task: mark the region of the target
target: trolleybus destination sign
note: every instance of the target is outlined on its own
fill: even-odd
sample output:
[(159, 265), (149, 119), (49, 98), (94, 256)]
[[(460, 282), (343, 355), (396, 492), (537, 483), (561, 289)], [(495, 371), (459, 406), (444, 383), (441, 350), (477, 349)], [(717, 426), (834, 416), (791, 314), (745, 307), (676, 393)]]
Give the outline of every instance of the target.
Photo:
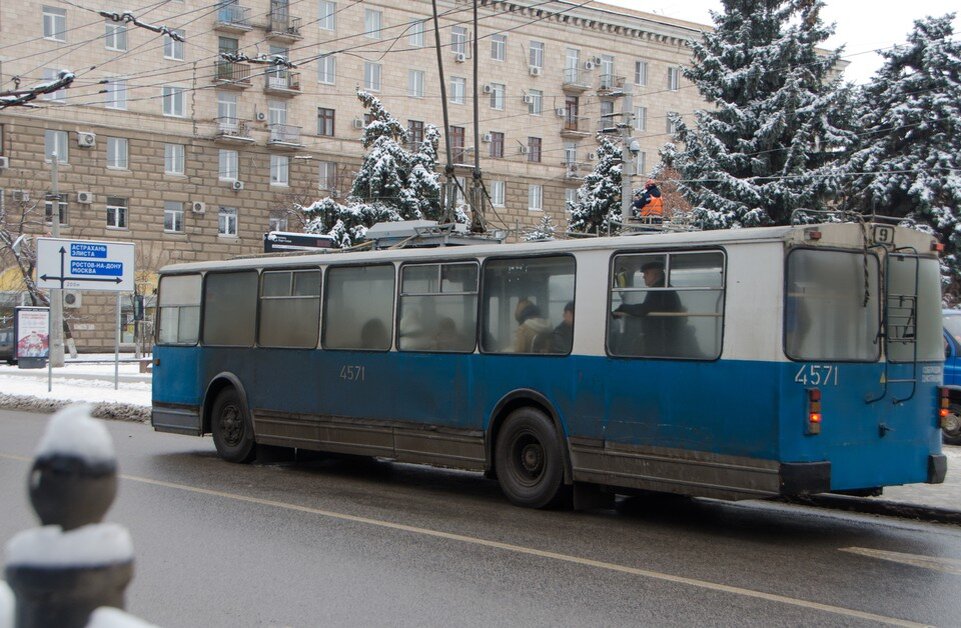
[(134, 244), (126, 242), (104, 242), (47, 238), (38, 238), (38, 260), (37, 264), (38, 286), (45, 289), (73, 289), (124, 292), (134, 291)]

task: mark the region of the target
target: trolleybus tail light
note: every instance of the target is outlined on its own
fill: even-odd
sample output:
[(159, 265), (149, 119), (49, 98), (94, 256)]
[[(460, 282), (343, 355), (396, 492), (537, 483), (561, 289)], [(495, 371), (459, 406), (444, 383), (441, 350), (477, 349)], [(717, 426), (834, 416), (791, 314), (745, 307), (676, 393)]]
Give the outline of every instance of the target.
[(936, 241), (937, 240), (933, 240), (931, 246), (931, 250), (940, 253), (944, 251), (944, 244)]
[(939, 424), (941, 428), (947, 427), (950, 400), (949, 395), (949, 389), (943, 387), (939, 388), (940, 396), (940, 404), (938, 412)]
[(820, 434), (821, 430), (822, 417), (821, 408), (821, 391), (816, 388), (807, 389), (807, 417), (805, 434), (812, 435)]
[(811, 229), (806, 231), (805, 232), (807, 239), (812, 240), (820, 240), (822, 236), (821, 231), (815, 229)]

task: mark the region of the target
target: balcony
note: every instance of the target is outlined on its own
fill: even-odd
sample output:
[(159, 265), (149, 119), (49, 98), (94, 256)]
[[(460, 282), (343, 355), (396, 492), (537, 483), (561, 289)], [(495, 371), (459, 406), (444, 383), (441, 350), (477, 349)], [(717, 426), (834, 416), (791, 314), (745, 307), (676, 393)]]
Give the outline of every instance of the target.
[(219, 117), (215, 119), (217, 125), (217, 129), (214, 141), (227, 144), (248, 144), (254, 141), (250, 133), (250, 121), (233, 117)]
[(253, 27), (249, 19), (249, 15), (250, 9), (230, 2), (224, 2), (217, 11), (216, 19), (214, 30), (225, 32), (241, 34), (250, 31)]
[(269, 135), (267, 143), (267, 147), (283, 150), (298, 150), (304, 147), (300, 140), (301, 132), (301, 127), (277, 123), (269, 124)]
[(624, 86), (627, 78), (623, 76), (618, 76), (611, 74), (602, 74), (600, 77), (600, 83), (597, 92), (599, 96), (619, 97), (625, 95)]
[(565, 161), (561, 163), (565, 168), (565, 179), (572, 180), (579, 180), (584, 178), (588, 174), (593, 171), (593, 165), (588, 162)]
[(617, 133), (623, 128), (627, 128), (630, 122), (625, 122), (625, 117), (629, 114), (621, 113), (613, 113), (609, 114), (602, 114), (599, 119), (596, 132), (608, 134), (613, 133)]
[(293, 72), (286, 70), (269, 70), (265, 77), (265, 93), (282, 96), (295, 96), (301, 93), (299, 73)]
[(589, 118), (573, 115), (569, 111), (564, 117), (562, 127), (560, 133), (563, 138), (572, 139), (579, 139), (590, 136), (593, 131), (591, 127), (591, 122)]
[(300, 29), (301, 18), (297, 17), (290, 17), (289, 4), (285, 1), (272, 0), (270, 7), (270, 13), (268, 14), (267, 37), (274, 40), (289, 42), (293, 42), (302, 39), (302, 35)]
[(579, 94), (584, 92), (589, 89), (589, 78), (586, 72), (576, 67), (572, 68), (565, 68), (562, 88), (566, 93)]
[(213, 78), (213, 82), (219, 86), (230, 89), (245, 89), (251, 86), (251, 70), (250, 65), (242, 63), (233, 62), (224, 60), (215, 61), (215, 72)]

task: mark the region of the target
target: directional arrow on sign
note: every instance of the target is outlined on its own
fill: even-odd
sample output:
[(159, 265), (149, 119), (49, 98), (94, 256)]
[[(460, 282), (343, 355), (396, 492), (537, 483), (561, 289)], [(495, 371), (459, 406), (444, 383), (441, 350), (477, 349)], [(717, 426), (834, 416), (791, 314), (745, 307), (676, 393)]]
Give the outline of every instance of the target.
[(59, 250), (60, 256), (60, 276), (47, 275), (46, 273), (39, 278), (45, 281), (50, 280), (59, 281), (62, 290), (66, 280), (81, 282), (107, 282), (119, 284), (123, 281), (121, 277), (107, 278), (92, 278), (71, 276), (69, 277), (65, 276), (65, 269), (66, 249), (62, 246)]

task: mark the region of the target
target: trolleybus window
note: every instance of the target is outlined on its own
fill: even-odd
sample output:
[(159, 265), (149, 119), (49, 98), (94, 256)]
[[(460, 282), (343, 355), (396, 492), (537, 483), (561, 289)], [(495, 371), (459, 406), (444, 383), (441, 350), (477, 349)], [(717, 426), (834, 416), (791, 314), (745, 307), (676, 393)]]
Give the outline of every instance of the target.
[(208, 345), (231, 346), (254, 346), (256, 325), (257, 291), (257, 271), (243, 271), (245, 272), (212, 273), (206, 274), (204, 291), (203, 344)]
[(939, 265), (936, 259), (923, 259), (913, 255), (900, 255), (890, 252), (887, 257), (886, 290), (886, 351), (888, 359), (894, 361), (913, 361), (917, 344), (917, 360), (934, 361), (943, 360), (943, 347), (942, 343)]
[(785, 319), (785, 349), (788, 356), (796, 360), (808, 360), (874, 361), (880, 357), (880, 345), (877, 340), (879, 329), (879, 302), (878, 261), (875, 256), (861, 252), (847, 252), (826, 250), (796, 249), (789, 254), (787, 264)]
[(394, 265), (366, 266), (329, 268), (327, 272), (324, 311), (323, 346), (328, 349), (354, 349), (386, 351), (391, 347), (391, 323), (393, 319)]
[(398, 349), (404, 351), (473, 352), (475, 346), (477, 301), (478, 264), (471, 262), (464, 263), (404, 265), (401, 271), (401, 290), (398, 319)]
[(295, 271), (265, 271), (261, 277), (260, 313), (258, 343), (263, 346), (278, 347), (311, 348), (316, 347), (318, 338), (321, 274), (319, 270), (299, 270)]
[(720, 356), (723, 321), (724, 291), (724, 254), (718, 251), (617, 255), (612, 263), (611, 310), (608, 325), (608, 349), (612, 355), (630, 357), (663, 357), (693, 359), (715, 359)]
[(485, 352), (510, 353), (566, 354), (570, 352), (572, 332), (564, 333), (564, 308), (573, 309), (574, 293), (575, 259), (567, 255), (554, 257), (499, 259), (486, 261), (484, 268), (483, 309), (484, 315), (482, 347)]
[(158, 340), (160, 344), (170, 344), (193, 345), (198, 342), (200, 320), (201, 284), (201, 274), (166, 276), (161, 279), (159, 295), (159, 325)]

